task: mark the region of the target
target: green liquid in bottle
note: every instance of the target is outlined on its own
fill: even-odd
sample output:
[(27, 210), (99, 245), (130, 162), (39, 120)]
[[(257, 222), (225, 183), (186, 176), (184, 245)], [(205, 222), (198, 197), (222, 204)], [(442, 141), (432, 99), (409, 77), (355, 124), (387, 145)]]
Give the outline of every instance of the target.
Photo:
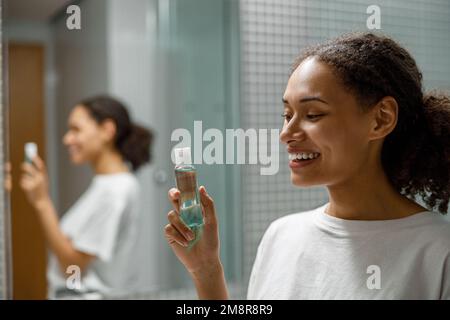
[(200, 226), (203, 225), (203, 217), (200, 205), (196, 204), (198, 205), (194, 205), (180, 209), (180, 214), (181, 218), (187, 226), (188, 226), (192, 229)]
[(196, 229), (204, 224), (202, 212), (200, 205), (196, 177), (196, 171), (194, 167), (190, 165), (183, 165), (175, 167), (175, 173), (177, 186), (180, 191), (180, 218), (186, 225), (192, 229)]

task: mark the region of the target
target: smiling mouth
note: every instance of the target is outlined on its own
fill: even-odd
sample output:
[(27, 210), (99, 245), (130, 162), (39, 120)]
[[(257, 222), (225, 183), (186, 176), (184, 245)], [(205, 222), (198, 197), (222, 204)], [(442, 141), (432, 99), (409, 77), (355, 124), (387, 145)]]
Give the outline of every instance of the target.
[(74, 147), (70, 147), (69, 149), (68, 147), (68, 151), (70, 155), (71, 155), (75, 154), (79, 152), (79, 149)]
[(314, 161), (320, 157), (320, 153), (290, 153), (289, 156), (289, 167), (293, 170), (299, 169), (303, 170), (303, 168), (312, 164), (316, 162)]
[(316, 152), (308, 153), (303, 152), (301, 153), (289, 153), (289, 159), (290, 161), (299, 162), (313, 160), (319, 157), (320, 155), (321, 154)]

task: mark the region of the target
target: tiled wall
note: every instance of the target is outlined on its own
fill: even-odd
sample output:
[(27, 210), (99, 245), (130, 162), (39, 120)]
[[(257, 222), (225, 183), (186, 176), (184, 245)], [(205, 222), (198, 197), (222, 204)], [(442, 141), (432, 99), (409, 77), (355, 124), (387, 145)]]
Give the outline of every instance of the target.
[[(241, 5), (241, 55), (242, 95), (241, 116), (243, 128), (276, 128), (281, 129), (283, 108), (281, 100), (288, 77), (291, 64), (307, 37), (304, 29), (306, 22), (303, 18), (305, 14), (300, 5), (301, 1), (264, 1), (242, 0)], [(305, 210), (320, 205), (326, 201), (326, 194), (323, 188), (305, 189), (299, 189), (292, 186), (290, 182), (290, 176), (285, 149), (281, 146), (279, 152), (279, 173), (272, 176), (263, 176), (259, 174), (259, 166), (245, 166), (243, 170), (242, 186), (243, 194), (243, 205), (244, 255), (243, 260), (244, 280), (248, 280), (258, 245), (263, 234), (270, 222), (286, 214)]]

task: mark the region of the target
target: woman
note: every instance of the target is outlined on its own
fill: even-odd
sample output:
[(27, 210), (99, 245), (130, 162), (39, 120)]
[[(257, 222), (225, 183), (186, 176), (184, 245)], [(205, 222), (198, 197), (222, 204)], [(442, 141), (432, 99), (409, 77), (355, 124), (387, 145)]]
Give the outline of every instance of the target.
[[(63, 139), (64, 144), (68, 147), (71, 160), (76, 165), (88, 163), (96, 173), (88, 189), (63, 217), (60, 223), (48, 192), (48, 180), (45, 165), (37, 155), (33, 161), (33, 165), (24, 162), (21, 185), (29, 201), (36, 211), (51, 253), (48, 267), (49, 297), (54, 298), (72, 296), (77, 294), (86, 297), (92, 292), (95, 296), (121, 293), (132, 289), (139, 280), (136, 273), (132, 269), (129, 261), (137, 239), (139, 185), (134, 172), (150, 160), (151, 133), (146, 129), (132, 123), (125, 107), (119, 102), (109, 97), (99, 96), (81, 102), (71, 111), (68, 122), (69, 128)], [(77, 271), (81, 272), (81, 281), (76, 281)]]
[[(435, 208), (443, 214), (447, 212), (450, 193), (449, 179), (450, 161), (449, 131), (450, 125), (450, 98), (441, 94), (424, 94), (422, 90), (422, 76), (410, 54), (391, 39), (368, 33), (347, 35), (308, 49), (295, 63), (283, 97), (285, 121), (279, 138), (287, 147), (292, 184), (301, 187), (326, 185), (330, 202), (314, 210), (281, 218), (271, 224), (260, 243), (250, 279), (248, 291), (248, 299), (450, 299), (450, 224), (443, 216), (414, 202), (414, 196), (419, 195), (430, 209)], [(213, 202), (202, 186), (200, 190), (206, 223), (203, 237), (191, 251), (185, 249), (190, 233), (177, 216), (179, 190), (171, 189), (168, 194), (176, 209), (168, 214), (169, 223), (165, 230), (166, 237), (173, 250), (189, 272), (196, 286), (200, 299), (228, 298), (222, 266), (219, 257), (218, 229)]]

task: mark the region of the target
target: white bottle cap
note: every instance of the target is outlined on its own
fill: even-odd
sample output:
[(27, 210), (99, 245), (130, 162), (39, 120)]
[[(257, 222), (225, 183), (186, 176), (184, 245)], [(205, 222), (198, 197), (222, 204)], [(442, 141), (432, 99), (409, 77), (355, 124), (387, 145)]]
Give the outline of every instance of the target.
[(29, 142), (25, 144), (25, 153), (27, 158), (31, 160), (37, 155), (37, 147), (36, 143), (30, 142)]
[(184, 148), (176, 148), (174, 149), (175, 163), (177, 166), (179, 165), (186, 164), (192, 164), (191, 159), (191, 149), (190, 147), (186, 147)]

